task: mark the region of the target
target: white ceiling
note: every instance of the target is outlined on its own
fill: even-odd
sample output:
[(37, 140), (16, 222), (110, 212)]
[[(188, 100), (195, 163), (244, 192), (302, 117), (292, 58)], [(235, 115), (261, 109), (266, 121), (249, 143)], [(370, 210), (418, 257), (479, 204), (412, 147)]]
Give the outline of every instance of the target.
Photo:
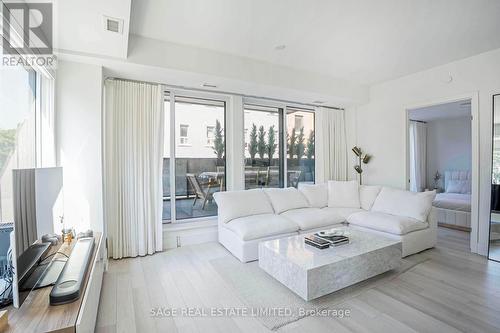
[[(127, 56), (129, 32), (130, 13), (131, 5), (130, 0), (87, 0), (83, 1), (79, 0), (64, 0), (60, 1), (52, 0), (54, 5), (54, 47), (57, 52), (68, 52), (125, 59)], [(105, 30), (104, 19), (104, 15), (114, 18), (123, 20), (123, 33), (114, 33)]]
[(427, 122), (439, 119), (445, 119), (462, 117), (471, 116), (471, 107), (470, 100), (463, 100), (459, 101), (442, 104), (435, 105), (426, 107), (409, 110), (409, 116), (410, 120), (426, 121)]
[[(354, 1), (338, 0), (239, 0), (132, 0), (130, 32), (145, 37), (203, 48), (277, 64), (343, 79), (362, 84), (371, 84), (402, 76), (500, 47), (500, 0), (376, 0), (358, 0)], [(286, 45), (284, 50), (275, 50), (278, 45)]]

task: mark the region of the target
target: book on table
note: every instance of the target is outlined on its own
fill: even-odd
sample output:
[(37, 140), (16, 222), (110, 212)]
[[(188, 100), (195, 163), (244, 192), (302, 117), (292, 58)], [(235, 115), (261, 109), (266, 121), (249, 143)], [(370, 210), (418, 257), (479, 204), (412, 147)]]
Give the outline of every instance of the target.
[(317, 232), (314, 236), (326, 241), (330, 243), (330, 245), (335, 246), (337, 246), (347, 244), (349, 243), (349, 239), (347, 236), (341, 235), (334, 235), (330, 236), (322, 235), (318, 235)]
[(320, 249), (325, 249), (329, 247), (331, 243), (328, 241), (318, 237), (319, 236), (313, 235), (309, 235), (304, 238), (305, 243), (309, 245), (313, 246)]

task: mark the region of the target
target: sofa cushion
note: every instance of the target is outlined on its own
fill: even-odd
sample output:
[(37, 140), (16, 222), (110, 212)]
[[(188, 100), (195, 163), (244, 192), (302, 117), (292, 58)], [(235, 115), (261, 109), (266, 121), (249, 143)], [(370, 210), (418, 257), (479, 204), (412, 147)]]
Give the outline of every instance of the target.
[(308, 202), (311, 207), (320, 208), (326, 207), (328, 204), (328, 190), (326, 184), (317, 184), (313, 185), (309, 184), (299, 184), (299, 191), (307, 198)]
[(237, 218), (232, 220), (224, 225), (224, 227), (234, 232), (240, 238), (245, 241), (251, 240), (282, 234), (294, 232), (298, 231), (299, 228), (297, 224), (286, 218), (279, 215), (271, 214), (258, 214), (260, 215), (255, 215)]
[(274, 209), (274, 212), (277, 214), (293, 209), (305, 208), (309, 207), (309, 203), (301, 192), (291, 186), (290, 188), (284, 188), (286, 189), (278, 188), (266, 188), (264, 191), (268, 196)]
[(363, 212), (355, 213), (349, 216), (347, 220), (350, 224), (375, 230), (389, 233), (397, 235), (403, 235), (411, 232), (428, 228), (428, 223), (417, 220), (409, 217), (392, 215), (390, 214), (378, 212)]
[(327, 207), (322, 209), (323, 213), (332, 216), (337, 216), (341, 217), (345, 222), (349, 216), (354, 213), (361, 212), (364, 210), (357, 208), (339, 208)]
[(323, 209), (315, 208), (303, 208), (301, 209), (296, 209), (287, 211), (279, 215), (292, 221), (298, 225), (300, 230), (306, 230), (328, 226), (341, 223), (346, 219), (339, 215), (327, 214)]
[(226, 223), (236, 218), (260, 214), (270, 214), (275, 213), (269, 199), (262, 189), (253, 189), (251, 190), (234, 191), (222, 192), (218, 192), (213, 195), (218, 206), (218, 215), (221, 222)]
[(356, 208), (360, 208), (359, 194), (359, 190), (357, 181), (328, 181), (328, 207)]
[(381, 186), (373, 185), (361, 185), (359, 188), (360, 196), (360, 200), (361, 208), (365, 210), (370, 210), (372, 207), (377, 197), (380, 192), (382, 187)]
[(429, 213), (432, 207), (432, 203), (436, 195), (435, 191), (419, 192), (413, 192), (402, 190), (385, 187), (383, 187), (376, 199), (370, 211), (381, 212), (401, 216), (411, 217), (422, 222), (426, 222)]

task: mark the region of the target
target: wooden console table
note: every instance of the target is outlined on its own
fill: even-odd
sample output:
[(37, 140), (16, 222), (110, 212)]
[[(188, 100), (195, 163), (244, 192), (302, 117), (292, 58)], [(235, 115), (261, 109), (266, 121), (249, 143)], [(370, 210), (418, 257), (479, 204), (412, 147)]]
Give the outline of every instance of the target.
[[(49, 303), (49, 295), (52, 289), (50, 286), (31, 291), (19, 309), (12, 307), (8, 308), (9, 326), (2, 332), (15, 333), (35, 333), (48, 332), (67, 333), (94, 332), (104, 269), (104, 248), (102, 244), (102, 233), (95, 233), (94, 236), (95, 243), (91, 262), (85, 278), (84, 286), (82, 296), (77, 300), (71, 303), (60, 305), (51, 306)], [(76, 241), (74, 239), (71, 244), (63, 243), (59, 248), (55, 247), (53, 251), (58, 251), (69, 255)], [(55, 258), (62, 255), (55, 254)]]

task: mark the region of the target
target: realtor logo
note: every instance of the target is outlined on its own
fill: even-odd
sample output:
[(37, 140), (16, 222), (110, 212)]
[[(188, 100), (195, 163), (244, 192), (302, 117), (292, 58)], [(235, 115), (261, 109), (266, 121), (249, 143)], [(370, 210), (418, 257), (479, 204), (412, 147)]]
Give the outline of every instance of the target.
[(4, 52), (7, 54), (33, 54), (44, 55), (52, 54), (52, 16), (53, 14), (52, 3), (28, 3), (13, 2), (9, 3), (3, 3), (3, 34), (4, 38), (3, 45)]

